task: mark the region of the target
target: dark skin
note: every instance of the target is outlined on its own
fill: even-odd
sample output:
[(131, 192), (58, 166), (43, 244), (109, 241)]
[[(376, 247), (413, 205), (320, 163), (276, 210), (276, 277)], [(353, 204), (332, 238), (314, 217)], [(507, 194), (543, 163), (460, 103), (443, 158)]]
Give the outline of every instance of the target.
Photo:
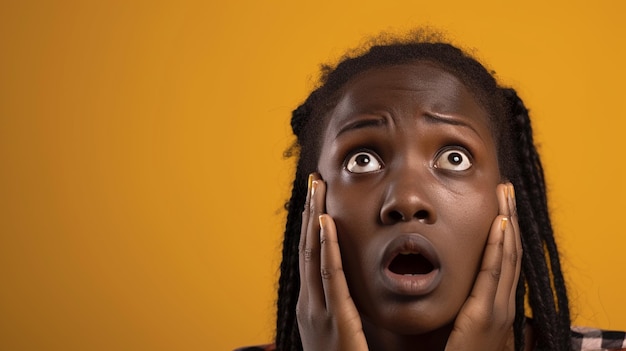
[(431, 63), (418, 62), (366, 71), (348, 82), (336, 107), (328, 114), (317, 173), (311, 176), (306, 206), (303, 213), (300, 268), (301, 286), (297, 309), (299, 328), (305, 350), (512, 350), (512, 326), (515, 314), (515, 291), (520, 271), (522, 252), (512, 184), (501, 181), (495, 144), (487, 115), (468, 90), (457, 78)]

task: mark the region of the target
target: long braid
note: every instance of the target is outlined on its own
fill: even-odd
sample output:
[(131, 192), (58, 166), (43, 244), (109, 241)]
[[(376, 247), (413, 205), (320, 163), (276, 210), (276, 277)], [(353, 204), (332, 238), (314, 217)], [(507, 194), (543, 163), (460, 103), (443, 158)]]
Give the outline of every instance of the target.
[(277, 307), (276, 343), (278, 350), (292, 350), (291, 345), (298, 345), (299, 338), (295, 311), (300, 283), (300, 279), (298, 267), (298, 249), (297, 251), (299, 237), (290, 234), (298, 233), (301, 221), (298, 211), (290, 209), (303, 207), (303, 204), (298, 206), (300, 201), (297, 201), (303, 197), (299, 194), (301, 187), (296, 184), (300, 177), (296, 177), (294, 181), (291, 198), (288, 204), (288, 213), (284, 240), (283, 241), (283, 259), (280, 269), (281, 272), (279, 280)]
[(539, 155), (533, 142), (532, 129), (528, 111), (513, 89), (505, 89), (505, 95), (508, 101), (513, 121), (514, 144), (518, 145), (516, 159), (518, 176), (514, 180), (516, 191), (524, 251), (523, 268), (525, 279), (529, 289), (529, 301), (533, 310), (533, 317), (541, 328), (536, 329), (541, 343), (540, 347), (552, 350), (571, 350), (570, 334), (563, 331), (569, 329), (570, 321), (567, 295), (559, 260), (558, 253), (549, 216), (544, 175)]

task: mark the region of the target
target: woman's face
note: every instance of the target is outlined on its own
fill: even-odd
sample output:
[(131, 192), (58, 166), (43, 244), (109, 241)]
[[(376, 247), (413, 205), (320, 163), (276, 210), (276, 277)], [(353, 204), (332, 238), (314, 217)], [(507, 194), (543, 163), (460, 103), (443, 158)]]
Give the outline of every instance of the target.
[(404, 334), (422, 334), (451, 324), (469, 294), (480, 266), (489, 229), (498, 212), (496, 187), (500, 180), (495, 146), (486, 112), (481, 108), (467, 89), (457, 78), (432, 64), (423, 62), (368, 70), (349, 81), (336, 107), (330, 112), (323, 138), (318, 169), (327, 186), (326, 209), (336, 222), (344, 269), (351, 294), (365, 322)]

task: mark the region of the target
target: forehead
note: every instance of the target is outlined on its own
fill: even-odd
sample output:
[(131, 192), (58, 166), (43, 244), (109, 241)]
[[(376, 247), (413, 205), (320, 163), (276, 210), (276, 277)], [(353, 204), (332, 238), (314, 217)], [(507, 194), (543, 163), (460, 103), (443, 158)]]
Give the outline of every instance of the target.
[[(479, 104), (474, 95), (457, 77), (433, 63), (420, 61), (416, 62), (366, 70), (353, 78), (343, 87), (341, 96), (334, 112), (351, 112), (345, 109), (376, 108), (378, 104), (384, 104), (393, 101), (398, 104), (419, 104), (423, 109), (444, 114), (451, 114), (477, 118), (489, 128), (489, 123), (485, 109)], [(393, 106), (381, 106), (388, 108)]]

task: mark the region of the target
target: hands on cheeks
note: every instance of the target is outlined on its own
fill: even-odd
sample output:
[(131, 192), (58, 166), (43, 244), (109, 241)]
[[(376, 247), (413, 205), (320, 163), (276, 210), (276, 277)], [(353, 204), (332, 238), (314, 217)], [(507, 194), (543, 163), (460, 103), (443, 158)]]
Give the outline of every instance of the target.
[[(299, 266), (301, 286), (296, 310), (299, 329), (304, 351), (336, 350), (347, 351), (362, 351), (368, 349), (359, 313), (351, 297), (343, 270), (336, 229), (333, 219), (325, 213), (326, 184), (316, 175), (310, 175), (309, 187), (303, 214), (299, 249), (300, 255)], [(507, 183), (498, 185), (497, 192), (499, 212), (492, 224), (483, 257), (483, 261), (472, 290), (456, 319), (446, 347), (446, 351), (461, 350), (503, 350), (512, 337), (512, 327), (516, 311), (515, 296), (521, 267), (522, 249), (516, 210), (513, 185)]]

